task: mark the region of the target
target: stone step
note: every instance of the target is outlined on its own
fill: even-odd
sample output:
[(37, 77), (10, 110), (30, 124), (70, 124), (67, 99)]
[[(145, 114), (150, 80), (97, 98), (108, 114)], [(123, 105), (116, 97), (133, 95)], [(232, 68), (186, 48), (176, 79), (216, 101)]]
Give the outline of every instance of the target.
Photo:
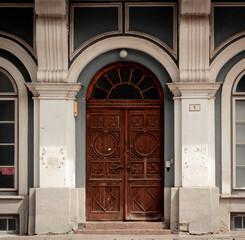
[(171, 230), (169, 229), (163, 229), (159, 230), (155, 229), (114, 229), (110, 230), (108, 229), (104, 230), (100, 229), (83, 229), (79, 230), (75, 230), (75, 233), (78, 234), (88, 234), (111, 235), (167, 235), (171, 234)]
[(115, 222), (109, 221), (111, 222), (105, 221), (107, 222), (86, 222), (85, 226), (83, 225), (79, 225), (79, 229), (75, 231), (75, 233), (80, 234), (104, 234), (133, 235), (162, 235), (171, 234), (171, 230), (167, 228), (166, 224), (163, 222), (138, 222), (134, 221), (130, 222), (119, 222), (113, 221)]
[[(166, 222), (151, 222), (133, 221), (122, 222), (118, 221), (108, 221), (102, 222), (104, 221), (99, 222), (95, 222), (91, 221), (92, 222), (86, 222), (85, 227), (87, 229), (103, 229), (101, 230), (110, 229), (153, 229), (166, 229), (167, 227), (165, 223)], [(84, 228), (84, 225), (80, 225), (77, 227), (81, 228)]]

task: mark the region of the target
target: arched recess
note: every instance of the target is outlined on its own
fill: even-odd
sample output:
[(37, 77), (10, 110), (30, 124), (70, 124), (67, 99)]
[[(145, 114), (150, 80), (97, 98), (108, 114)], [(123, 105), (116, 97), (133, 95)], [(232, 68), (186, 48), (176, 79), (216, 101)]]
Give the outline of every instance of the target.
[(231, 69), (225, 78), (222, 89), (221, 103), (222, 101), (221, 109), (222, 117), (221, 115), (222, 126), (221, 124), (222, 140), (222, 194), (226, 194), (230, 195), (232, 188), (232, 178), (231, 174), (232, 168), (232, 160), (231, 155), (232, 147), (231, 149), (232, 143), (231, 127), (232, 121), (231, 100), (231, 96), (234, 83), (240, 77), (245, 74), (245, 59), (242, 60), (235, 64)]
[[(122, 61), (128, 62), (129, 61), (143, 65), (155, 74), (160, 83), (164, 93), (164, 139), (167, 139), (164, 142), (164, 159), (169, 159), (173, 157), (174, 153), (174, 104), (172, 100), (172, 95), (166, 84), (172, 82), (172, 80), (169, 74), (162, 64), (145, 52), (132, 49), (127, 49), (128, 55), (126, 59), (122, 60), (119, 56), (120, 49), (117, 48), (101, 54), (95, 58), (90, 60), (86, 66), (84, 66), (83, 71), (79, 73), (79, 77), (73, 80), (83, 84), (83, 86), (76, 97), (78, 104), (78, 114), (75, 120), (76, 122), (76, 186), (82, 189), (83, 193), (83, 197), (85, 200), (86, 172), (86, 152), (82, 146), (86, 146), (86, 99), (88, 87), (95, 74), (105, 67), (111, 64)], [(164, 192), (169, 190), (174, 184), (174, 168), (171, 168), (169, 172), (164, 172)], [(165, 219), (169, 216), (168, 199), (167, 197), (164, 201), (164, 205), (167, 209), (164, 209)], [(84, 200), (82, 204), (83, 209), (86, 209)], [(165, 196), (169, 196), (166, 193)]]
[(169, 55), (162, 49), (156, 45), (144, 39), (133, 37), (119, 36), (121, 37), (113, 37), (102, 40), (94, 44), (79, 55), (76, 59), (72, 64), (69, 71), (68, 81), (71, 83), (76, 82), (80, 74), (85, 67), (94, 59), (100, 55), (106, 52), (116, 49), (120, 49), (125, 48), (137, 50), (145, 53), (149, 55), (158, 61), (167, 71), (171, 78), (173, 82), (179, 82), (179, 71), (175, 63)]
[(216, 57), (210, 66), (210, 82), (215, 82), (218, 75), (218, 74), (224, 65), (231, 59), (239, 53), (245, 50), (245, 38), (241, 38), (243, 39), (238, 40), (227, 47)]
[(30, 76), (32, 82), (36, 82), (37, 80), (37, 66), (33, 59), (32, 58), (21, 46), (14, 42), (8, 39), (1, 37), (0, 38), (0, 49), (3, 49), (11, 53), (17, 57), (23, 64), (27, 70)]
[(28, 147), (27, 143), (28, 143), (27, 139), (28, 129), (28, 99), (27, 90), (25, 86), (25, 82), (24, 78), (19, 70), (9, 61), (1, 57), (0, 58), (0, 67), (2, 68), (10, 74), (14, 80), (17, 87), (18, 95), (18, 127), (19, 125), (18, 132), (18, 145), (19, 143), (18, 152), (18, 195), (27, 195), (28, 191), (27, 180), (28, 182), (28, 176), (27, 172), (28, 166)]

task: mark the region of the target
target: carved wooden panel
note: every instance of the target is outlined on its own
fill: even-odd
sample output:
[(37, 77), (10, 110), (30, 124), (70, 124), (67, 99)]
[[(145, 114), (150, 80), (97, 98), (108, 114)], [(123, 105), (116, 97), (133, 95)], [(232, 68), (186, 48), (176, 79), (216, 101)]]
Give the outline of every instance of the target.
[(93, 185), (91, 188), (92, 201), (92, 205), (91, 212), (97, 213), (100, 212), (104, 213), (107, 212), (116, 212), (116, 213), (120, 211), (120, 186), (112, 186), (108, 184), (107, 186), (99, 186)]
[(116, 138), (111, 134), (106, 133), (102, 133), (97, 135), (96, 139), (94, 139), (93, 146), (93, 150), (99, 155), (103, 157), (105, 157), (112, 156), (116, 151), (118, 147), (118, 143)]
[(157, 147), (157, 140), (152, 134), (148, 133), (139, 133), (134, 139), (133, 145), (133, 149), (136, 153), (136, 154), (140, 156), (145, 157), (152, 155), (152, 153), (154, 153)]
[(115, 127), (119, 127), (119, 116), (115, 115), (112, 115), (108, 116), (108, 127), (114, 128)]
[(158, 115), (150, 115), (146, 116), (146, 127), (149, 128), (159, 128), (160, 126), (160, 116)]
[(163, 145), (162, 122), (161, 110), (129, 110), (125, 109), (100, 111), (92, 108), (87, 112), (87, 169), (86, 200), (87, 204), (86, 209), (86, 214), (87, 220), (156, 220), (160, 219), (163, 215), (162, 207), (163, 203), (162, 189), (163, 183), (163, 166), (162, 149)]
[(159, 193), (161, 193), (161, 186), (152, 181), (150, 182), (139, 181), (139, 183), (135, 183), (131, 182), (130, 187), (129, 195), (128, 197), (131, 201), (129, 206), (130, 208), (130, 214), (128, 214), (128, 219), (133, 220), (139, 219), (137, 220), (143, 219), (156, 220), (161, 218), (162, 216), (161, 208), (162, 202), (159, 198)]
[(93, 115), (93, 118), (91, 120), (91, 127), (94, 128), (103, 128), (104, 124), (104, 119), (103, 117), (105, 116), (97, 115)]
[[(163, 178), (163, 168), (162, 149), (163, 145), (161, 119), (161, 110), (129, 110), (128, 131), (129, 152), (127, 165), (129, 166), (127, 182), (127, 219), (134, 220), (134, 219), (143, 220), (158, 219), (163, 216), (162, 207), (163, 196), (162, 192)], [(135, 124), (135, 119), (141, 116), (142, 122), (140, 126)]]
[(139, 128), (137, 127), (142, 128), (143, 126), (143, 115), (133, 115), (131, 121), (133, 122), (131, 122), (133, 127)]
[(122, 167), (124, 163), (123, 150), (124, 134), (124, 130), (122, 122), (124, 121), (124, 117), (123, 112), (119, 110), (109, 111), (92, 110), (87, 112), (87, 169), (86, 200), (87, 204), (86, 209), (86, 216), (88, 220), (94, 220), (98, 219), (105, 220), (118, 220), (123, 219), (123, 208), (122, 201), (124, 194), (124, 176)]

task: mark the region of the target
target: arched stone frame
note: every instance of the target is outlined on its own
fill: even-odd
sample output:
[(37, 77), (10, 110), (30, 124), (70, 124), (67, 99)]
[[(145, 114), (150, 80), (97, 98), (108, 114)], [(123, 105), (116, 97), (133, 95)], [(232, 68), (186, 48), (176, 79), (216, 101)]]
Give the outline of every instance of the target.
[(33, 49), (26, 41), (19, 37), (10, 33), (4, 31), (0, 31), (0, 34), (12, 39), (16, 40), (15, 41), (20, 43), (27, 48), (30, 53), (36, 58), (37, 56), (36, 57), (35, 47)]
[[(174, 61), (159, 47), (145, 40), (140, 39), (132, 37), (113, 37), (115, 38), (107, 39), (103, 40), (85, 50), (79, 57), (74, 61), (69, 70), (69, 81), (70, 83), (78, 81), (80, 75), (87, 66), (96, 59), (101, 57), (105, 54), (110, 54), (104, 56), (108, 60), (107, 56), (111, 56), (110, 51), (116, 53), (118, 49), (117, 57), (118, 56), (116, 61), (121, 61), (118, 54), (120, 50), (124, 48), (128, 49), (129, 55), (127, 56), (131, 56), (131, 51), (135, 53), (139, 52), (140, 56), (147, 56), (155, 60), (168, 76), (170, 82), (174, 80), (179, 82), (179, 71)], [(82, 138), (79, 146), (87, 144), (84, 138), (85, 127), (86, 111), (85, 104), (85, 100), (87, 89), (87, 81), (85, 85), (84, 79), (81, 78), (81, 83), (84, 85), (78, 95), (78, 116), (76, 120), (79, 121), (79, 125), (81, 128), (81, 130), (76, 130), (77, 135), (82, 136)], [(77, 182), (80, 174), (86, 174), (84, 168), (84, 167), (80, 161), (85, 161), (85, 155), (83, 150), (79, 147), (79, 151), (81, 152), (81, 160), (77, 159), (77, 169), (81, 169), (76, 173), (77, 177)], [(170, 187), (166, 187), (164, 190), (166, 198), (165, 199), (166, 203), (165, 206), (167, 206), (164, 214), (167, 219), (169, 219), (169, 209), (166, 209), (169, 207)], [(81, 202), (81, 209), (85, 209), (85, 192), (84, 186), (82, 182), (79, 182), (77, 186), (80, 188), (83, 193), (83, 197), (84, 201)], [(174, 151), (174, 142), (169, 139), (171, 146), (172, 150), (171, 157), (173, 157)], [(114, 56), (116, 55), (112, 55), (113, 62), (103, 63), (102, 67), (112, 63), (115, 61)], [(172, 95), (165, 84), (165, 91), (169, 91), (169, 96), (172, 100)], [(171, 122), (167, 121), (164, 123), (174, 125), (174, 119), (171, 119)], [(172, 105), (172, 110), (165, 108), (168, 113), (170, 111), (174, 115), (173, 111), (174, 107)], [(175, 131), (168, 127), (165, 131), (165, 134), (167, 131)], [(80, 221), (85, 222), (85, 214)], [(136, 61), (131, 59), (124, 59), (127, 61)], [(93, 71), (95, 75), (95, 73), (101, 69), (98, 69)], [(142, 62), (138, 61), (137, 63), (143, 64)], [(151, 70), (148, 65), (144, 65), (147, 67)], [(174, 106), (173, 101), (169, 100)], [(171, 136), (174, 137), (174, 132), (173, 132)], [(80, 110), (79, 106), (83, 105)], [(75, 140), (77, 141), (79, 137)], [(167, 157), (170, 159), (170, 156)]]
[(17, 57), (23, 64), (27, 70), (30, 76), (32, 82), (36, 82), (37, 80), (37, 66), (33, 59), (31, 57), (21, 46), (14, 42), (8, 39), (1, 37), (0, 38), (0, 49), (3, 49), (11, 53)]
[[(231, 195), (231, 186), (232, 182), (231, 173), (231, 116), (231, 95), (232, 87), (234, 82), (244, 69), (245, 60), (243, 59), (234, 65), (230, 70), (227, 75), (224, 81), (222, 89), (221, 102), (221, 144), (222, 148), (221, 157), (222, 168), (221, 172), (222, 176), (221, 184), (222, 188), (222, 194), (227, 195)], [(228, 46), (220, 53), (218, 55), (210, 65), (210, 82), (215, 82), (221, 69), (234, 57), (241, 52), (245, 50), (245, 37), (236, 41)]]
[(126, 48), (131, 49), (138, 50), (147, 54), (154, 58), (165, 67), (169, 74), (173, 82), (179, 82), (179, 71), (175, 63), (169, 55), (162, 49), (156, 45), (144, 39), (133, 37), (118, 37), (113, 37), (102, 40), (94, 44), (79, 55), (75, 60), (71, 66), (69, 70), (69, 74), (68, 78), (69, 84), (77, 81), (79, 75), (86, 65), (98, 56), (102, 54), (111, 50), (118, 49)]
[(210, 82), (215, 82), (218, 75), (218, 74), (224, 65), (231, 59), (239, 53), (245, 50), (245, 38), (243, 38), (233, 43), (224, 49), (214, 60), (211, 64), (210, 67)]
[(27, 147), (28, 139), (27, 137), (28, 133), (28, 99), (27, 90), (25, 86), (25, 81), (22, 75), (18, 69), (9, 61), (1, 57), (0, 58), (0, 67), (7, 71), (13, 78), (16, 84), (18, 93), (18, 147), (18, 185), (18, 195), (27, 195), (28, 191), (28, 183), (27, 185), (28, 177), (27, 171), (28, 169), (28, 145)]
[(222, 113), (221, 119), (222, 125), (221, 123), (221, 127), (222, 155), (222, 194), (227, 195), (231, 195), (232, 185), (232, 160), (231, 155), (232, 147), (232, 137), (231, 130), (232, 126), (231, 125), (232, 121), (231, 100), (233, 86), (234, 82), (244, 74), (245, 70), (244, 65), (245, 67), (245, 59), (242, 60), (235, 64), (229, 72), (225, 78), (222, 90), (221, 101), (221, 115)]

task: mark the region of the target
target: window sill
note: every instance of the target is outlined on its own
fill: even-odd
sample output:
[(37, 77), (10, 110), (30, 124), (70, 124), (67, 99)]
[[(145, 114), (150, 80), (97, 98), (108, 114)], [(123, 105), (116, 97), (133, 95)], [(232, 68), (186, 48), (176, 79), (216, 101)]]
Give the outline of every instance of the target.
[(4, 195), (0, 195), (0, 200), (23, 200), (24, 198), (24, 196), (16, 196)]
[(245, 199), (245, 195), (231, 194), (220, 194), (220, 198), (223, 199)]

